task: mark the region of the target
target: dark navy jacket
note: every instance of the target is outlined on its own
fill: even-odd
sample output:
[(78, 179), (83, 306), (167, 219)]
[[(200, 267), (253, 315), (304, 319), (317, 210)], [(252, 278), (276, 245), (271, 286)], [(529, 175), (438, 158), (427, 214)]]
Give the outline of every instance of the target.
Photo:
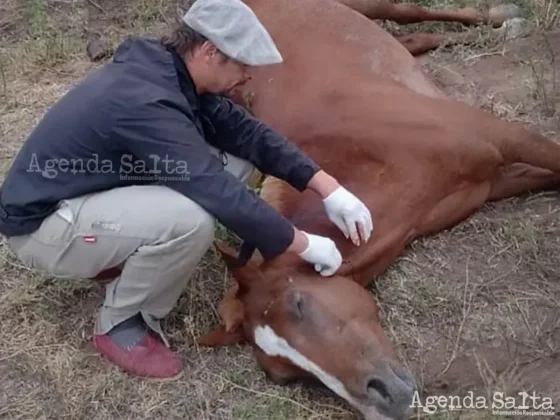
[[(198, 95), (184, 63), (174, 51), (168, 49), (155, 39), (131, 37), (117, 48), (113, 60), (78, 84), (50, 109), (25, 142), (15, 159), (0, 190), (0, 232), (6, 236), (27, 234), (37, 229), (45, 218), (55, 211), (60, 200), (94, 192), (135, 184), (157, 184), (165, 185), (187, 196), (213, 215), (242, 239), (255, 245), (267, 260), (285, 251), (293, 239), (293, 225), (223, 168), (222, 161), (210, 152), (208, 144), (252, 162), (260, 171), (283, 179), (301, 192), (319, 168), (294, 145), (228, 99), (215, 95)], [(148, 170), (160, 170), (142, 179), (136, 170), (143, 162)]]

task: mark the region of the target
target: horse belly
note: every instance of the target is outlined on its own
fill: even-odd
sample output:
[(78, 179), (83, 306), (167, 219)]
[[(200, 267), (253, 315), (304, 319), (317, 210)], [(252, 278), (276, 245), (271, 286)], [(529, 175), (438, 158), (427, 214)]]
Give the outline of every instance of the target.
[(272, 35), (285, 61), (278, 65), (257, 67), (251, 70), (252, 80), (234, 94), (234, 99), (251, 110), (257, 117), (283, 133), (292, 126), (299, 110), (313, 106), (322, 100), (323, 95), (336, 95), (355, 83), (384, 83), (383, 79), (390, 79), (423, 94), (440, 97), (441, 93), (425, 75), (414, 58), (400, 43), (378, 25), (366, 17), (335, 1), (327, 0), (245, 0)]

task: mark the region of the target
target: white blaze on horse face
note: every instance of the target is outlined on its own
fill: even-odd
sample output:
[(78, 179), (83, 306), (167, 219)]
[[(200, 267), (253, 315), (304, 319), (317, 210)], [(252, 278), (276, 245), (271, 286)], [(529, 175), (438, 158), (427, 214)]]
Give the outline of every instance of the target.
[(320, 367), (296, 350), (283, 338), (277, 335), (275, 331), (269, 326), (257, 326), (254, 331), (254, 340), (256, 345), (266, 354), (272, 357), (277, 356), (286, 358), (292, 363), (302, 369), (310, 373), (320, 380), (323, 384), (358, 410), (360, 411), (366, 420), (380, 420), (388, 418), (376, 411), (374, 407), (367, 407), (361, 404), (350, 395), (343, 384), (335, 377), (325, 371)]

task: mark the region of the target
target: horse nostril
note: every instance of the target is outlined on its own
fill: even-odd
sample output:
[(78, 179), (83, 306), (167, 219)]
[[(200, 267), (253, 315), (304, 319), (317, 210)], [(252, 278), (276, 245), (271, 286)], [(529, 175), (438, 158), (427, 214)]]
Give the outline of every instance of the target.
[(369, 380), (367, 384), (367, 390), (369, 394), (374, 393), (376, 393), (380, 395), (383, 399), (388, 401), (389, 402), (393, 401), (390, 395), (386, 386), (381, 380), (375, 378), (370, 380)]

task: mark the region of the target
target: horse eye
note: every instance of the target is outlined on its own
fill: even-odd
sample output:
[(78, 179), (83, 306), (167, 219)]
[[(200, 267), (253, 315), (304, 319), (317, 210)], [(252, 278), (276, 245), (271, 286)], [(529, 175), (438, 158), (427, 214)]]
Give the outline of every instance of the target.
[(303, 313), (303, 300), (301, 297), (297, 302), (297, 306), (298, 310), (302, 315)]
[(288, 300), (288, 304), (289, 312), (298, 320), (303, 319), (304, 315), (304, 307), (305, 295), (301, 292), (295, 291), (289, 295)]

